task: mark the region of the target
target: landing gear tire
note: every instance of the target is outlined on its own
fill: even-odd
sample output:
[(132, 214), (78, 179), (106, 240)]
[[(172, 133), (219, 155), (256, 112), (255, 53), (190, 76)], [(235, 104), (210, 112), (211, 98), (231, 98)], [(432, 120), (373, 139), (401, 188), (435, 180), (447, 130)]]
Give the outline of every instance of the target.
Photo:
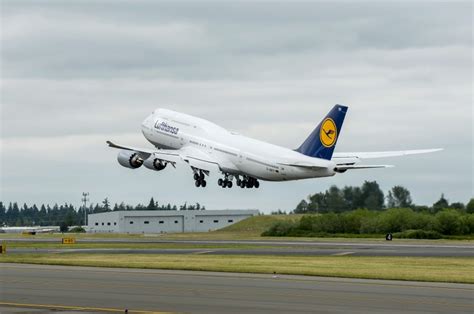
[(200, 180), (202, 180), (203, 181), (205, 177), (204, 173), (202, 172), (200, 172), (199, 176)]
[(224, 180), (220, 178), (218, 180), (218, 185), (221, 186), (223, 185)]
[(207, 182), (205, 180), (201, 180), (201, 183), (200, 183), (202, 187), (206, 187)]
[(256, 188), (259, 188), (259, 184), (260, 185), (258, 181), (256, 180), (254, 184), (255, 189)]
[(240, 184), (238, 184), (241, 188), (245, 188), (246, 184), (245, 181), (240, 181)]
[(200, 180), (196, 180), (195, 182), (195, 186), (198, 187), (202, 186), (201, 185), (201, 181)]
[(232, 181), (228, 181), (227, 183), (227, 187), (230, 188), (232, 188), (233, 184)]
[(194, 177), (193, 175), (194, 179), (194, 180), (198, 181), (199, 179), (200, 178), (198, 173), (194, 173)]

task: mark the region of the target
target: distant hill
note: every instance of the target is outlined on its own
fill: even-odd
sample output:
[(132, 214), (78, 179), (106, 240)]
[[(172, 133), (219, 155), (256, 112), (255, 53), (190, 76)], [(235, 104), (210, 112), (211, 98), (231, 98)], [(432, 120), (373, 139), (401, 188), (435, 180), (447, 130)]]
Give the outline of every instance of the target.
[(266, 230), (276, 222), (281, 221), (286, 221), (291, 220), (296, 221), (300, 219), (304, 215), (298, 214), (292, 214), (288, 215), (269, 215), (253, 216), (236, 223), (224, 228), (218, 230), (217, 232), (245, 232), (260, 233)]

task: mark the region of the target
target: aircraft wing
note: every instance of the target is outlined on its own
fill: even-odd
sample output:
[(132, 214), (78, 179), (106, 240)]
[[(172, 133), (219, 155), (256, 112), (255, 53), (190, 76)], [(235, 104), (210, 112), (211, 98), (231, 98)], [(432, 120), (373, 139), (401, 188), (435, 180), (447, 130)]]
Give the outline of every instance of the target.
[(180, 160), (180, 155), (178, 150), (161, 150), (145, 148), (139, 148), (135, 147), (116, 144), (110, 141), (106, 141), (109, 147), (126, 150), (134, 151), (140, 154), (141, 159), (148, 159), (152, 155), (157, 158), (165, 162), (171, 163), (174, 168), (176, 163)]
[(188, 163), (190, 167), (194, 169), (198, 169), (206, 171), (207, 173), (211, 171), (219, 169), (219, 161), (212, 157), (208, 154), (201, 150), (188, 146), (186, 146), (181, 149), (177, 151), (184, 162)]
[(109, 147), (127, 150), (134, 151), (141, 153), (145, 154), (144, 155), (148, 154), (148, 156), (158, 151), (155, 149), (144, 148), (140, 148), (129, 146), (127, 146), (116, 144), (110, 141), (106, 141), (106, 142), (109, 146)]
[(391, 157), (411, 155), (418, 154), (430, 153), (439, 151), (443, 150), (440, 147), (435, 149), (425, 149), (417, 150), (395, 151), (369, 152), (359, 152), (337, 153), (333, 153), (333, 158), (354, 158), (363, 159), (380, 158)]
[(182, 161), (186, 162), (193, 170), (197, 169), (202, 170), (207, 174), (211, 171), (218, 170), (224, 171), (235, 170), (235, 166), (230, 161), (224, 160), (219, 160), (211, 156), (203, 151), (190, 146), (186, 146), (180, 149), (175, 150), (163, 149), (158, 149), (140, 148), (116, 144), (108, 140), (107, 143), (110, 147), (138, 152), (141, 158), (146, 159), (152, 156), (165, 162), (171, 163), (175, 167), (176, 162)]

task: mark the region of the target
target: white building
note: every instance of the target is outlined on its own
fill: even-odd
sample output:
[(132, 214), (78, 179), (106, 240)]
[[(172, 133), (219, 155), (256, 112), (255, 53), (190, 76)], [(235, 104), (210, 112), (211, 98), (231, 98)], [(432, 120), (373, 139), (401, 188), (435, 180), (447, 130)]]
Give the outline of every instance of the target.
[(133, 233), (167, 233), (190, 232), (205, 232), (219, 229), (233, 224), (244, 219), (259, 214), (258, 210), (204, 210), (200, 211), (196, 210), (176, 211), (150, 210), (142, 211), (115, 211), (88, 215), (88, 232), (94, 232)]

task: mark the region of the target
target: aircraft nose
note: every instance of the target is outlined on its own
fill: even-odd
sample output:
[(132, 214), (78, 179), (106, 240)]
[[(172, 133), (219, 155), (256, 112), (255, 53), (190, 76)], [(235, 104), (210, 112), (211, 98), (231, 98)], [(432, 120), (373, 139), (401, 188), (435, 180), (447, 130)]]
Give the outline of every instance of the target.
[(142, 126), (142, 129), (149, 129), (151, 128), (152, 120), (153, 120), (152, 115), (150, 115), (144, 119), (141, 126)]

